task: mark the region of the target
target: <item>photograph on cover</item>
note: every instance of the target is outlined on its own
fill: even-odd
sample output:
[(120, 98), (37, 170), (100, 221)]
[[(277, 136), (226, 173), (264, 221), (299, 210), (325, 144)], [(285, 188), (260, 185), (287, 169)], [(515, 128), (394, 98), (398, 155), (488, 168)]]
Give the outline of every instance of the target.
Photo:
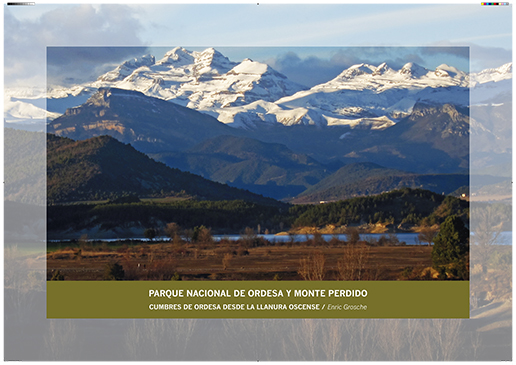
[[(469, 73), (469, 48), (396, 47), (270, 48), (152, 48), (153, 53), (126, 60), (116, 66), (102, 64), (105, 53), (131, 54), (141, 51), (127, 48), (49, 47), (47, 51), (47, 122), (47, 280), (469, 280), (469, 80), (479, 76)], [(300, 55), (320, 63), (300, 65)], [(89, 73), (93, 75), (88, 82), (75, 83)], [(496, 83), (483, 75), (483, 86)], [(73, 71), (65, 62), (73, 62)]]
[[(512, 7), (506, 3), (362, 5), (338, 4), (219, 4), (165, 5), (39, 4), (32, 6), (4, 6), (4, 216), (4, 360), (315, 361), (419, 361), (512, 360)], [(178, 316), (173, 299), (155, 297), (178, 288), (207, 290), (232, 286), (248, 294), (248, 290), (344, 291), (344, 298), (279, 298), (295, 310), (270, 310), (279, 316), (245, 317), (234, 310)], [(448, 313), (454, 301), (442, 288), (458, 284), (464, 292), (456, 293), (466, 307), (465, 316)], [(356, 307), (324, 318), (305, 307), (325, 304)], [(416, 312), (412, 300), (423, 298), (425, 285), (433, 285), (438, 295)], [(405, 313), (369, 315), (389, 301)], [(368, 288), (368, 298), (345, 298), (346, 290)], [(252, 298), (245, 300), (274, 308), (276, 298)], [(215, 298), (194, 298), (202, 309), (214, 304)], [(395, 287), (411, 285), (415, 291), (396, 296)], [(356, 310), (361, 300), (371, 301), (367, 312)], [(167, 306), (167, 311), (149, 310), (151, 306)], [(92, 308), (110, 309), (100, 316)], [(147, 310), (141, 316), (131, 305)]]

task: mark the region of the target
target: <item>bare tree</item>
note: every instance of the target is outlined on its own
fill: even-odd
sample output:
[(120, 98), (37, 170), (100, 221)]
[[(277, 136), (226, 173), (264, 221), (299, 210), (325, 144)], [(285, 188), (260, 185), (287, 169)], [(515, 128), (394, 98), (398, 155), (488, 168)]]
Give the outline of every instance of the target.
[(46, 348), (49, 353), (50, 359), (55, 360), (59, 360), (72, 359), (74, 355), (74, 348), (76, 336), (76, 328), (75, 324), (72, 320), (66, 319), (58, 320), (52, 319), (48, 321), (48, 332), (45, 336), (45, 344)]
[(346, 232), (348, 243), (353, 244), (357, 244), (360, 239), (359, 231), (358, 228), (354, 227), (350, 227), (346, 229)]
[(472, 225), (474, 232), (472, 250), (476, 251), (475, 257), (479, 258), (477, 262), (481, 267), (483, 275), (487, 274), (487, 268), (489, 259), (493, 250), (492, 249), (493, 245), (498, 242), (501, 232), (501, 228), (499, 225), (501, 219), (497, 215), (492, 205), (482, 207), (474, 206)]
[[(330, 321), (325, 321), (326, 326), (324, 326), (322, 332), (321, 330), (322, 341), (321, 345), (323, 353), (327, 355), (325, 360), (330, 361), (335, 361), (339, 360), (341, 355), (342, 350), (342, 342), (344, 326), (343, 321), (338, 321), (332, 320)], [(324, 327), (328, 328), (324, 331)]]
[[(234, 359), (241, 361), (269, 361), (274, 360), (274, 351), (282, 344), (278, 339), (284, 338), (283, 333), (285, 330), (285, 324), (278, 325), (278, 320), (258, 319), (251, 320), (227, 319), (222, 321), (221, 327), (224, 334), (229, 340), (234, 351)], [(221, 344), (217, 347), (217, 351), (225, 347)]]
[(313, 281), (316, 280), (324, 280), (325, 272), (324, 263), (325, 265), (325, 258), (323, 253), (311, 253), (308, 257), (301, 259), (300, 264), (300, 268), (298, 272), (301, 277), (305, 280)]
[(253, 228), (249, 227), (246, 227), (244, 231), (243, 238), (245, 247), (248, 248), (253, 246), (258, 236), (257, 235)]
[(227, 270), (227, 269), (229, 266), (230, 261), (232, 260), (233, 256), (231, 253), (225, 253), (223, 258), (222, 261), (223, 270)]
[(419, 241), (423, 242), (427, 242), (429, 247), (431, 245), (438, 232), (436, 228), (428, 226), (424, 226), (421, 230), (418, 236)]
[(182, 243), (181, 234), (181, 228), (177, 223), (173, 222), (167, 224), (164, 230), (165, 234), (169, 237), (170, 237), (172, 241), (175, 245), (179, 245)]
[(134, 320), (125, 333), (125, 345), (128, 352), (128, 359), (133, 360), (144, 360), (151, 357), (157, 360), (184, 360), (187, 355), (188, 346), (199, 322), (195, 319), (146, 319), (144, 320)]
[(351, 244), (344, 247), (344, 255), (338, 262), (338, 276), (339, 280), (349, 281), (356, 280), (362, 280), (366, 271), (366, 266), (369, 260), (369, 247), (363, 243), (358, 245)]

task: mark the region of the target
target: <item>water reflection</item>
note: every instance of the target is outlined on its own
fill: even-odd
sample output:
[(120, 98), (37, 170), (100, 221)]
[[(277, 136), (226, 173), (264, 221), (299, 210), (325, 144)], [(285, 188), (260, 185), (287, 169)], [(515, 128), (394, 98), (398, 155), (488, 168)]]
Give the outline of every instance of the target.
[[(301, 242), (313, 239), (313, 234), (291, 235), (283, 235), (261, 234), (256, 236), (272, 242)], [(418, 237), (420, 233), (398, 233), (389, 235), (394, 235), (399, 240), (400, 244), (413, 245), (427, 245), (427, 242), (421, 242)], [(150, 242), (150, 239), (141, 237), (136, 237), (132, 238), (95, 239), (85, 240), (88, 242), (106, 242), (129, 241), (133, 241)], [(512, 231), (506, 231), (499, 234), (493, 244), (498, 245), (512, 245)], [(367, 233), (365, 234), (360, 234), (360, 240), (372, 242), (378, 241), (382, 237), (389, 237), (385, 234), (377, 234)], [(218, 241), (225, 239), (235, 241), (243, 238), (243, 235), (214, 235), (213, 240)], [(320, 236), (326, 241), (330, 241), (333, 237), (346, 242), (348, 238), (346, 234), (338, 234), (334, 235), (328, 234), (324, 234)], [(153, 241), (169, 241), (170, 237), (156, 237)], [(48, 242), (58, 243), (61, 242), (73, 242), (70, 240), (49, 240)], [(473, 231), (471, 234), (474, 235)]]

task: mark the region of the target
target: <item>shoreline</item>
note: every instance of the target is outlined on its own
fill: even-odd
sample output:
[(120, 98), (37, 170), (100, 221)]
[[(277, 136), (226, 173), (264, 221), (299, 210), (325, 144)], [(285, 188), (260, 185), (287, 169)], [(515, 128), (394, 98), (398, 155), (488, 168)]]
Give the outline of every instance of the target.
[[(419, 233), (425, 226), (402, 224), (396, 226), (392, 224), (364, 224), (360, 225), (355, 225), (341, 226), (327, 225), (323, 227), (297, 227), (287, 231), (280, 232), (275, 234), (277, 236), (284, 236), (292, 234), (299, 235), (318, 233), (321, 234), (348, 234), (352, 230), (357, 230), (359, 234), (368, 234), (413, 233)], [(432, 229), (439, 230), (440, 226), (438, 224), (431, 226)]]

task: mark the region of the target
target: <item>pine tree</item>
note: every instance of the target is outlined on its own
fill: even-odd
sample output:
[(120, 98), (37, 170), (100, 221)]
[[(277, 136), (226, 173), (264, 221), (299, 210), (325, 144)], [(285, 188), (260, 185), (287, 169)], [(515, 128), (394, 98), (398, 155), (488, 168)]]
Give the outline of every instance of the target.
[(108, 262), (105, 267), (103, 280), (123, 280), (125, 275), (125, 272), (122, 265), (121, 265), (117, 262)]
[(435, 268), (442, 265), (456, 264), (465, 259), (469, 253), (469, 231), (465, 226), (462, 220), (457, 215), (451, 215), (444, 221), (438, 234), (434, 240), (434, 246), (432, 252), (432, 260)]

